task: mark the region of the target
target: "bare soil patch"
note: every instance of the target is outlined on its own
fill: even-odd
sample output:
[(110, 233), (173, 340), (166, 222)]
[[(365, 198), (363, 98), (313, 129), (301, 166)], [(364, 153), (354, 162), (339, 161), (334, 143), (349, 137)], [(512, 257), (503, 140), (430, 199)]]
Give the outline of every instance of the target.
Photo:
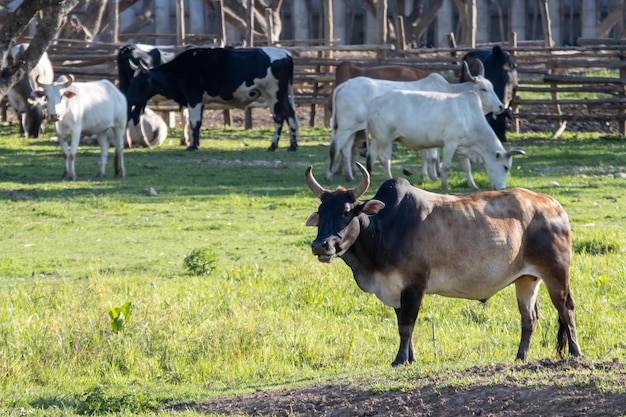
[(390, 386), (388, 391), (372, 386), (370, 382), (335, 382), (283, 389), (263, 390), (248, 394), (214, 398), (198, 404), (186, 404), (175, 406), (175, 410), (193, 410), (197, 412), (241, 416), (325, 416), (329, 417), (388, 416), (406, 417), (411, 416), (447, 417), (454, 416), (626, 416), (626, 365), (617, 360), (595, 363), (582, 359), (562, 361), (541, 360), (521, 365), (500, 364), (473, 368), (448, 374), (418, 378), (411, 383), (415, 387), (398, 389)]

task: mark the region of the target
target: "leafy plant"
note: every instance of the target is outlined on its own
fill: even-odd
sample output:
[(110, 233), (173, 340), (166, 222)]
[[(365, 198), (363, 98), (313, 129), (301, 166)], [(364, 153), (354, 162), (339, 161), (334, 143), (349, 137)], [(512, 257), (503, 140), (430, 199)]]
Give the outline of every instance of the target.
[(218, 262), (216, 251), (213, 247), (204, 247), (195, 249), (188, 255), (184, 257), (183, 265), (189, 274), (197, 276), (209, 275), (216, 269)]
[(118, 332), (122, 330), (125, 326), (126, 322), (130, 319), (130, 316), (132, 305), (130, 301), (119, 307), (115, 308), (109, 308), (108, 313), (111, 319), (111, 326), (114, 332)]

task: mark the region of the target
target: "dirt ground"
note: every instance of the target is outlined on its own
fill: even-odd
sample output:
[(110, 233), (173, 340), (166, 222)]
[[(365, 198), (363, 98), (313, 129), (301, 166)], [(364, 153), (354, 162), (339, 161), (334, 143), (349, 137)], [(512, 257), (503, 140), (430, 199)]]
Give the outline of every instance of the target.
[(216, 398), (197, 404), (178, 405), (175, 410), (193, 410), (197, 412), (241, 416), (316, 416), (339, 417), (374, 416), (416, 417), (485, 416), (509, 417), (516, 416), (626, 416), (626, 365), (616, 360), (598, 363), (593, 363), (584, 359), (560, 361), (544, 360), (515, 365), (501, 364), (469, 369), (457, 373), (419, 378), (414, 381), (415, 388), (382, 392), (354, 382), (339, 381), (295, 388), (258, 391), (250, 394)]

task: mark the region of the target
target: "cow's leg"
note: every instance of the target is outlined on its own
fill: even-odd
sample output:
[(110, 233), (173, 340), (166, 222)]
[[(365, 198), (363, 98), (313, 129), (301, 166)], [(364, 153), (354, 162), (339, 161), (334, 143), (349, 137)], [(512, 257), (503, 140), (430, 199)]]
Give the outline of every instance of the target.
[(124, 178), (125, 176), (124, 159), (123, 155), (124, 141), (124, 129), (121, 127), (117, 127), (119, 128), (113, 129), (114, 140), (115, 145), (114, 168), (114, 178)]
[(377, 140), (371, 140), (368, 146), (366, 160), (366, 168), (371, 175), (372, 171), (373, 165), (378, 158), (379, 154), (379, 144)]
[(439, 163), (438, 148), (429, 148), (421, 150), (421, 161), (422, 165), (421, 170), (422, 178), (425, 179), (428, 177), (434, 181), (438, 179), (438, 167)]
[(197, 150), (199, 146), (199, 140), (203, 109), (203, 105), (200, 103), (196, 104), (196, 105), (188, 107), (189, 111), (189, 124), (192, 134), (192, 143), (187, 148), (187, 150), (192, 151)]
[(80, 127), (76, 127), (72, 134), (69, 152), (69, 166), (67, 178), (71, 180), (76, 180), (75, 165), (75, 161), (77, 153), (77, 149), (80, 142), (80, 133), (82, 129)]
[(400, 365), (414, 362), (415, 356), (412, 336), (415, 324), (423, 297), (424, 292), (414, 287), (410, 287), (401, 292), (401, 307), (395, 310), (398, 322), (398, 328), (400, 339), (400, 346), (396, 357), (392, 364), (394, 367)]
[(64, 167), (63, 178), (73, 179), (74, 178), (69, 178), (70, 168), (70, 155), (68, 145), (68, 143), (66, 139), (59, 136), (59, 141), (64, 159)]
[(343, 167), (345, 170), (345, 177), (347, 181), (352, 182), (355, 180), (353, 167), (352, 150), (355, 139), (355, 133), (348, 134), (348, 140), (344, 142), (341, 152), (343, 159)]
[(270, 100), (270, 109), (273, 116), (275, 127), (272, 143), (268, 149), (268, 151), (273, 151), (277, 149), (282, 129), (283, 124), (286, 120), (290, 130), (290, 146), (287, 151), (297, 151), (297, 136), (298, 126), (293, 103), (286, 91), (283, 92), (279, 91), (278, 94), (282, 96), (272, 104)]
[(475, 183), (471, 173), (471, 164), (469, 159), (466, 155), (457, 154), (460, 164), (466, 176), (468, 183), (468, 185), (472, 190), (477, 191), (480, 189), (478, 187)]
[(451, 164), (453, 155), (454, 155), (455, 149), (451, 147), (446, 147), (445, 144), (443, 148), (442, 163), (442, 170), (441, 168), (442, 174), (442, 190), (445, 192), (449, 191), (448, 179), (448, 175), (451, 168)]
[(541, 281), (538, 277), (528, 276), (523, 276), (515, 281), (516, 294), (518, 306), (521, 316), (521, 338), (516, 358), (517, 360), (526, 361), (529, 348), (539, 315), (537, 300), (538, 291)]
[(558, 312), (559, 318), (559, 327), (557, 335), (557, 354), (561, 357), (565, 346), (569, 341), (569, 353), (573, 356), (581, 356), (582, 353), (578, 343), (574, 314), (575, 304), (567, 286), (554, 287), (546, 280), (546, 285), (552, 301)]
[(333, 131), (331, 134), (331, 138), (329, 150), (329, 156), (325, 175), (325, 179), (329, 182), (331, 182), (334, 174), (333, 171), (333, 166), (336, 158), (338, 157), (339, 151), (336, 141), (335, 141)]
[(97, 140), (99, 144), (101, 152), (100, 153), (100, 160), (99, 169), (95, 179), (101, 180), (105, 178), (105, 172), (109, 147), (109, 142), (107, 136), (107, 131), (105, 131), (97, 134)]
[(380, 157), (379, 158), (387, 179), (392, 179), (391, 168), (391, 160), (393, 145), (391, 141), (386, 141), (381, 147), (379, 142)]
[(187, 107), (183, 107), (180, 112), (182, 124), (182, 128), (180, 141), (180, 145), (184, 146), (188, 146), (191, 144), (190, 135), (190, 130), (189, 111)]

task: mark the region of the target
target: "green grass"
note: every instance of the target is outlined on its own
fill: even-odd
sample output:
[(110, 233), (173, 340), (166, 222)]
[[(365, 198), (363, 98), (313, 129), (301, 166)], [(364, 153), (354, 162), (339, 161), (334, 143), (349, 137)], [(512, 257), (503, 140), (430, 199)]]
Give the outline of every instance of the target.
[[(298, 152), (286, 152), (286, 136), (275, 153), (266, 152), (272, 130), (220, 129), (202, 132), (201, 149), (191, 154), (179, 146), (176, 133), (158, 150), (134, 149), (125, 152), (127, 179), (113, 180), (110, 154), (106, 181), (95, 181), (99, 149), (81, 145), (76, 163), (78, 181), (61, 181), (62, 163), (59, 146), (48, 139), (50, 132), (36, 140), (17, 137), (15, 127), (1, 126), (0, 131), (0, 212), (3, 218), (0, 251), (0, 414), (53, 416), (100, 415), (161, 415), (163, 405), (194, 401), (215, 395), (341, 378), (370, 382), (374, 390), (401, 390), (413, 376), (513, 361), (519, 339), (519, 318), (513, 289), (509, 287), (484, 304), (440, 297), (426, 297), (415, 330), (417, 365), (391, 370), (398, 343), (395, 314), (373, 296), (360, 292), (343, 261), (320, 265), (309, 250), (316, 231), (303, 225), (307, 217), (319, 204), (304, 183), (304, 169), (312, 163), (315, 175), (322, 180), (328, 149), (328, 131), (322, 128), (303, 130)], [(613, 174), (626, 171), (626, 141), (621, 137), (592, 134), (565, 134), (558, 142), (538, 134), (514, 137), (509, 146), (522, 146), (529, 155), (517, 158), (509, 184), (554, 195), (569, 213), (574, 235), (574, 254), (571, 278), (581, 348), (590, 361), (625, 356), (626, 342), (623, 329), (626, 312), (626, 211), (626, 181)], [(530, 351), (530, 360), (555, 357), (556, 316), (544, 289), (540, 294), (541, 317)], [(441, 183), (417, 178), (419, 156), (400, 146), (394, 151), (393, 174), (402, 176), (401, 165), (417, 173), (409, 179), (416, 185), (440, 193)], [(470, 192), (457, 166), (449, 181), (453, 193)], [(122, 326), (117, 326), (108, 313), (129, 303)], [(473, 166), (476, 182), (483, 190), (489, 186), (483, 166)], [(376, 165), (368, 199), (383, 181), (382, 169)], [(210, 261), (210, 273), (206, 273), (201, 260)], [(329, 189), (346, 182), (338, 176)]]

